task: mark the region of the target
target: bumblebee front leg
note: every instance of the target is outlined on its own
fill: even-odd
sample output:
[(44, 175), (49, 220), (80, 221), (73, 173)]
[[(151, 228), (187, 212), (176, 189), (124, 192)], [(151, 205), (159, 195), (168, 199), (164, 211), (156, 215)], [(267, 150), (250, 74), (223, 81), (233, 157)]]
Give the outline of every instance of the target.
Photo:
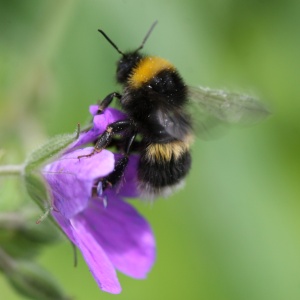
[(130, 119), (126, 119), (128, 120), (117, 121), (108, 125), (105, 132), (101, 135), (95, 145), (93, 152), (87, 155), (84, 155), (78, 156), (78, 160), (79, 159), (83, 157), (89, 157), (95, 154), (96, 153), (100, 152), (109, 145), (112, 140), (114, 134), (120, 133), (121, 132), (131, 127), (132, 126), (132, 122)]
[(103, 99), (100, 103), (98, 107), (98, 109), (97, 113), (99, 114), (103, 112), (103, 110), (104, 110), (109, 106), (113, 99), (114, 98), (118, 98), (119, 100), (122, 96), (119, 93), (115, 92), (114, 92), (110, 94)]
[(103, 178), (96, 183), (95, 188), (97, 192), (97, 195), (101, 195), (102, 192), (108, 187), (112, 187), (116, 185), (121, 180), (123, 176), (129, 160), (128, 156), (130, 151), (131, 146), (136, 136), (136, 132), (133, 132), (131, 136), (126, 140), (125, 151), (124, 156), (122, 157), (116, 162), (114, 170), (107, 176)]
[[(108, 187), (112, 187), (116, 185), (121, 179), (122, 178), (128, 163), (129, 159), (127, 155), (125, 155), (117, 161), (114, 170), (109, 175), (103, 178), (98, 182), (96, 186), (97, 188), (98, 194), (100, 193)], [(99, 189), (99, 184), (101, 187), (100, 192)]]

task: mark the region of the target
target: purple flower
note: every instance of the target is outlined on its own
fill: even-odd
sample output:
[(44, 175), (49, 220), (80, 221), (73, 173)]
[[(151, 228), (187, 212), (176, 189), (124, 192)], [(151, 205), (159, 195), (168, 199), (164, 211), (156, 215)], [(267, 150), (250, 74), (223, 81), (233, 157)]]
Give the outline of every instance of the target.
[(155, 261), (155, 242), (153, 234), (149, 225), (146, 221), (131, 205), (124, 201), (122, 197), (137, 196), (135, 180), (138, 156), (131, 156), (124, 177), (123, 184), (117, 189), (106, 190), (103, 195), (96, 197), (92, 195), (92, 190), (95, 180), (108, 175), (114, 168), (114, 162), (119, 157), (106, 149), (90, 157), (77, 158), (79, 156), (91, 153), (94, 148), (88, 147), (81, 149), (77, 148), (96, 139), (105, 129), (109, 123), (125, 118), (125, 115), (117, 110), (110, 108), (100, 115), (95, 115), (98, 106), (93, 106), (89, 109), (94, 116), (92, 129), (80, 135), (79, 139), (57, 160), (44, 167), (43, 175), (48, 184), (52, 198), (53, 216), (69, 238), (81, 251), (96, 281), (102, 290), (112, 293), (120, 293), (121, 289), (115, 269), (120, 271), (129, 276), (139, 279), (145, 278)]

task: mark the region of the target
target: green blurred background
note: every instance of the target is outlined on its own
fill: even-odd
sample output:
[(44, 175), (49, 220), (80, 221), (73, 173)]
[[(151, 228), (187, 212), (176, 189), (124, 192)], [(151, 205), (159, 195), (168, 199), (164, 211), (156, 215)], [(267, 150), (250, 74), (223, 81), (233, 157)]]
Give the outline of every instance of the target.
[[(73, 252), (68, 242), (46, 248), (38, 258), (39, 262), (54, 274), (75, 299), (187, 299), (224, 300), (300, 300), (300, 81), (300, 2), (296, 0), (255, 0), (251, 1), (229, 0), (142, 1), (136, 0), (110, 1), (15, 1), (0, 1), (0, 163), (21, 163), (28, 152), (53, 135), (73, 131), (78, 121), (84, 123), (88, 118), (88, 105), (118, 89), (114, 81), (115, 61), (120, 57), (96, 30), (101, 27), (124, 50), (133, 49), (139, 45), (152, 22), (158, 20), (158, 24), (145, 46), (145, 52), (163, 56), (174, 63), (189, 84), (232, 89), (258, 94), (272, 108), (273, 114), (269, 119), (253, 127), (233, 130), (220, 139), (208, 142), (197, 140), (193, 149), (194, 164), (185, 188), (167, 200), (159, 200), (153, 205), (138, 204), (139, 209), (152, 224), (157, 240), (157, 262), (146, 280), (138, 281), (119, 274), (123, 291), (118, 297), (99, 291), (82, 258), (77, 268), (73, 268)], [(11, 187), (16, 183), (12, 180), (1, 186), (0, 201), (17, 202)], [(4, 278), (0, 277), (0, 299), (21, 299), (7, 284)]]

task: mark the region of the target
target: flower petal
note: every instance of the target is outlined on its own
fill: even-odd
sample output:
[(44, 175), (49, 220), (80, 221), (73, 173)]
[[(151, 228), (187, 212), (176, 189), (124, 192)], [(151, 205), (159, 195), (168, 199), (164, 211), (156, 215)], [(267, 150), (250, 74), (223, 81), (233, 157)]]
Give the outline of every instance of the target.
[(86, 227), (85, 223), (86, 219), (84, 218), (79, 218), (75, 217), (75, 218), (71, 220), (74, 229), (74, 233), (77, 243), (77, 245), (80, 249), (96, 281), (102, 290), (112, 293), (120, 293), (121, 287), (118, 280), (115, 269), (111, 262), (103, 250), (101, 246), (90, 232), (90, 228)]
[(97, 283), (102, 290), (110, 293), (117, 294), (121, 292), (121, 287), (117, 277), (115, 269), (99, 243), (97, 241), (93, 235), (89, 228), (86, 224), (87, 220), (79, 215), (75, 217), (70, 220), (68, 220), (58, 213), (53, 211), (53, 216), (65, 232), (70, 239), (81, 251), (85, 260), (88, 265), (91, 272)]
[(90, 232), (97, 242), (103, 249), (115, 267), (120, 271), (134, 278), (145, 278), (147, 273), (149, 272), (155, 260), (155, 240), (150, 226), (142, 216), (130, 205), (118, 198), (112, 190), (111, 193), (107, 193), (108, 202), (106, 208), (99, 199), (93, 199), (87, 209), (78, 216), (83, 224), (85, 221), (86, 231)]
[(53, 206), (56, 210), (60, 211), (62, 215), (69, 219), (73, 216), (86, 208), (89, 198), (90, 200), (93, 182), (95, 179), (103, 177), (110, 173), (114, 168), (114, 156), (110, 151), (104, 150), (91, 156), (78, 159), (78, 156), (83, 155), (89, 155), (93, 150), (92, 146), (83, 149), (79, 149), (70, 153), (64, 155), (58, 160), (51, 163), (44, 167), (43, 171), (43, 175), (50, 186), (53, 198)]
[(95, 141), (99, 136), (101, 134), (104, 132), (108, 125), (119, 120), (127, 119), (126, 114), (116, 109), (112, 108), (108, 108), (104, 110), (102, 114), (96, 114), (98, 109), (98, 105), (93, 105), (91, 106), (90, 107), (90, 112), (93, 116), (94, 114), (93, 123), (93, 127), (88, 131), (81, 134), (80, 135), (78, 139), (69, 147), (67, 151), (70, 152), (71, 150), (81, 146), (88, 143)]

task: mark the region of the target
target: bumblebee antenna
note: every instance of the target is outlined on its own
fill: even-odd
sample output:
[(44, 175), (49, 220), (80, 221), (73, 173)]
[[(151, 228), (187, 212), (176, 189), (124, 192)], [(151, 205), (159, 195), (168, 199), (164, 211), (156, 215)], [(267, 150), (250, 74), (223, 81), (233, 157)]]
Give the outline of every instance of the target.
[(150, 35), (154, 28), (158, 22), (157, 19), (151, 26), (143, 40), (141, 45), (137, 48), (135, 52), (137, 52), (143, 48), (145, 43)]
[(124, 56), (124, 53), (121, 51), (119, 49), (116, 45), (106, 34), (103, 30), (99, 29), (98, 30), (111, 45), (115, 48), (118, 53)]

